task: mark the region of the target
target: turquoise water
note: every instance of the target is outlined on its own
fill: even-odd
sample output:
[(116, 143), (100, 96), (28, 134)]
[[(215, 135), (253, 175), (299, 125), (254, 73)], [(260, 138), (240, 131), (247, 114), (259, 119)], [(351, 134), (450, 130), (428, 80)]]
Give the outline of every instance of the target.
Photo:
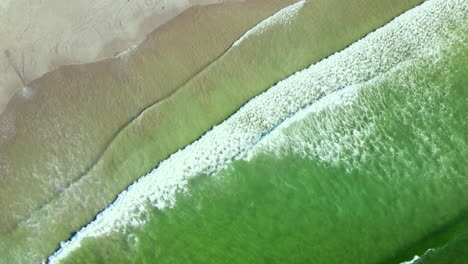
[[(64, 259), (63, 263), (398, 263), (412, 258), (415, 254), (422, 255), (429, 248), (440, 248), (438, 254), (452, 257), (463, 248), (463, 236), (468, 230), (468, 164), (467, 112), (468, 94), (467, 86), (468, 56), (463, 37), (460, 42), (444, 49), (440, 55), (407, 62), (364, 83), (347, 87), (323, 98), (263, 138), (250, 152), (248, 157), (234, 161), (217, 173), (199, 175), (190, 181), (187, 192), (178, 194), (174, 207), (161, 210), (148, 207), (146, 224), (123, 233), (116, 232), (102, 237), (84, 239), (81, 247)], [(424, 257), (420, 263), (431, 263), (429, 257)]]

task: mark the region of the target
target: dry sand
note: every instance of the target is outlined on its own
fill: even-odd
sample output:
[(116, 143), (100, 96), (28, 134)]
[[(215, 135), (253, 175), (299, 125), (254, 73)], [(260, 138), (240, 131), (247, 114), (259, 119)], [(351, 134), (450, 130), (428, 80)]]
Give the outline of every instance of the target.
[(140, 43), (151, 31), (178, 15), (189, 7), (196, 5), (203, 5), (226, 2), (222, 0), (84, 0), (77, 1), (69, 0), (45, 0), (41, 1), (33, 0), (0, 0), (0, 113), (4, 110), (5, 106), (16, 91), (27, 86), (29, 82), (62, 65), (87, 63), (107, 58), (127, 49), (129, 46)]

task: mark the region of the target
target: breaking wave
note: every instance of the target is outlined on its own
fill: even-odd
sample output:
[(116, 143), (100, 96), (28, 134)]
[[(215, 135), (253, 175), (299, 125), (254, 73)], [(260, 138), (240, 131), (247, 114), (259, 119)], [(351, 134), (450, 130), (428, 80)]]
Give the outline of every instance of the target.
[[(114, 231), (123, 232), (129, 227), (138, 227), (146, 222), (145, 213), (148, 203), (160, 209), (174, 206), (177, 193), (187, 191), (188, 180), (201, 173), (214, 173), (224, 168), (233, 160), (250, 158), (260, 151), (277, 149), (288, 140), (274, 135), (297, 120), (305, 117), (311, 112), (346, 104), (355, 101), (359, 86), (378, 81), (381, 76), (404, 69), (412, 63), (425, 60), (437, 60), (437, 55), (452, 42), (459, 42), (459, 34), (447, 34), (457, 29), (451, 25), (466, 22), (466, 2), (459, 0), (446, 1), (440, 0), (429, 0), (423, 4), (401, 15), (388, 24), (374, 32), (342, 51), (285, 79), (250, 101), (231, 117), (205, 134), (201, 139), (172, 155), (151, 172), (141, 178), (120, 194), (114, 203), (97, 216), (96, 220), (84, 227), (69, 241), (61, 243), (61, 248), (49, 259), (50, 263), (56, 263), (80, 246), (81, 241), (88, 237), (98, 237)], [(343, 138), (342, 147), (334, 148), (331, 141), (317, 142), (311, 149), (315, 151), (313, 155), (330, 164), (343, 161), (343, 153), (348, 153), (352, 148), (346, 146), (346, 136), (365, 137), (373, 132), (374, 127), (371, 119), (368, 125), (342, 135), (335, 135)], [(304, 146), (291, 146), (298, 154), (304, 151)], [(362, 149), (351, 146), (358, 151)], [(355, 155), (363, 155), (363, 151)]]

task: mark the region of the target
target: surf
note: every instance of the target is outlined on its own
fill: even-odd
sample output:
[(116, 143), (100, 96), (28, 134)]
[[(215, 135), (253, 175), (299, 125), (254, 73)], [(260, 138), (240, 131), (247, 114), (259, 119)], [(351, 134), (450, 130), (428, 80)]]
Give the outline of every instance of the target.
[[(140, 179), (119, 195), (116, 201), (98, 216), (95, 221), (82, 229), (69, 241), (62, 243), (61, 249), (50, 258), (51, 264), (59, 260), (80, 246), (80, 241), (87, 237), (95, 237), (104, 235), (114, 231), (123, 232), (128, 227), (137, 227), (145, 224), (146, 201), (161, 210), (175, 206), (177, 193), (188, 191), (187, 184), (190, 178), (201, 173), (212, 174), (224, 168), (232, 161), (243, 155), (284, 120), (321, 98), (325, 98), (332, 93), (345, 87), (351, 87), (370, 80), (374, 77), (399, 67), (407, 62), (439, 52), (453, 40), (434, 37), (450, 31), (450, 22), (464, 20), (463, 5), (461, 1), (444, 2), (431, 0), (407, 12), (380, 29), (342, 51), (280, 82), (266, 92), (253, 99), (227, 120), (214, 128), (198, 141), (173, 155), (152, 172)], [(426, 16), (437, 12), (437, 18), (432, 20)]]

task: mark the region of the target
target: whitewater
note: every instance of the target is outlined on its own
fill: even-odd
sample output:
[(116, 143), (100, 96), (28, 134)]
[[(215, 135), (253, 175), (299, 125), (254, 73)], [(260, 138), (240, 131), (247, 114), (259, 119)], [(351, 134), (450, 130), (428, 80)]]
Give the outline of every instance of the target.
[(255, 35), (259, 35), (266, 31), (270, 26), (280, 24), (285, 25), (290, 24), (292, 20), (294, 20), (297, 15), (306, 2), (306, 0), (301, 0), (301, 1), (286, 7), (282, 9), (273, 15), (269, 17), (262, 21), (254, 27), (243, 34), (238, 40), (234, 42), (232, 46), (236, 46), (249, 37)]
[[(342, 51), (291, 76), (250, 101), (231, 117), (205, 134), (201, 139), (172, 155), (151, 172), (141, 178), (120, 194), (114, 203), (96, 217), (95, 221), (84, 227), (69, 241), (61, 243), (61, 248), (49, 259), (50, 263), (57, 263), (80, 245), (82, 240), (88, 237), (98, 237), (115, 231), (124, 233), (128, 227), (137, 227), (143, 225), (146, 221), (147, 202), (161, 210), (165, 208), (174, 206), (176, 194), (187, 191), (187, 183), (189, 179), (201, 173), (214, 173), (224, 168), (232, 161), (238, 159), (249, 159), (259, 151), (273, 146), (275, 132), (301, 118), (311, 111), (317, 111), (322, 107), (331, 107), (348, 103), (355, 99), (357, 86), (363, 83), (371, 82), (390, 71), (395, 71), (406, 66), (410, 62), (434, 57), (452, 42), (460, 41), (457, 37), (463, 34), (444, 34), (454, 30), (452, 26), (457, 23), (461, 24), (467, 20), (467, 2), (460, 0), (445, 1), (439, 0), (430, 0), (396, 18), (391, 22)], [(319, 157), (331, 164), (338, 162), (339, 153), (330, 151), (330, 146), (324, 145), (322, 149), (316, 149)], [(355, 136), (359, 137), (372, 132), (372, 123)], [(298, 8), (290, 8), (291, 12), (297, 13)], [(294, 15), (290, 15), (287, 19), (294, 19)], [(257, 27), (264, 27), (261, 22)], [(248, 41), (247, 37), (241, 41)]]

